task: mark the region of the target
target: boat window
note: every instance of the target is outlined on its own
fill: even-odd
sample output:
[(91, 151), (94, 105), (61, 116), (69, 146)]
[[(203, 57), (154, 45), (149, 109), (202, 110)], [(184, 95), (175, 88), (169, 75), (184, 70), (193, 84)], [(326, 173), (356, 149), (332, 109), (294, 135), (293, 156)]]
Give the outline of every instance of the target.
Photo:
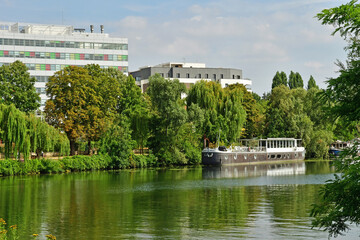
[(275, 159), (275, 155), (271, 155), (271, 159)]
[(279, 159), (281, 159), (282, 158), (280, 154), (278, 154), (277, 157)]

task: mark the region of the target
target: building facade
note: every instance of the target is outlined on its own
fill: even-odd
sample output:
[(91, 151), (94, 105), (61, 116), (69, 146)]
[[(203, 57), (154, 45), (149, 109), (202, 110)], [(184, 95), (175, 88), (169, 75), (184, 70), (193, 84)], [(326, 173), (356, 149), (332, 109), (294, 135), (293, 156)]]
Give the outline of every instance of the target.
[(104, 33), (104, 29), (101, 24), (98, 33), (94, 33), (94, 27), (90, 25), (90, 32), (85, 32), (85, 29), (77, 29), (72, 26), (7, 23), (0, 23), (0, 65), (9, 64), (17, 60), (21, 61), (28, 67), (30, 75), (36, 78), (35, 86), (41, 98), (41, 105), (40, 110), (43, 110), (47, 98), (45, 88), (48, 78), (56, 72), (70, 65), (77, 66), (84, 66), (88, 64), (97, 64), (104, 68), (115, 68), (127, 74), (128, 72), (128, 38), (114, 38)]
[(207, 68), (204, 63), (180, 63), (171, 62), (153, 66), (143, 67), (136, 71), (130, 73), (135, 79), (138, 86), (140, 86), (143, 92), (146, 91), (149, 84), (149, 77), (157, 73), (161, 75), (162, 77), (170, 79), (178, 79), (182, 83), (188, 88), (189, 88), (199, 80), (214, 81), (218, 81), (223, 88), (231, 84), (237, 84), (235, 83), (243, 84), (250, 92), (251, 90), (252, 81), (248, 79), (243, 78), (242, 70), (238, 69), (228, 68)]

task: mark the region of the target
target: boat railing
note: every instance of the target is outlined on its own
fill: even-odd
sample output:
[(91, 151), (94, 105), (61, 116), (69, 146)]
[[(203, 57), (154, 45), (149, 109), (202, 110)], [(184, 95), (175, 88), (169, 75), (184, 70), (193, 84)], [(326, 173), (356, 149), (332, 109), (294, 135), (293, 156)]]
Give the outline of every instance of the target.
[(233, 152), (265, 152), (266, 150), (266, 148), (264, 147), (246, 147), (240, 146), (236, 146), (234, 147), (233, 148)]

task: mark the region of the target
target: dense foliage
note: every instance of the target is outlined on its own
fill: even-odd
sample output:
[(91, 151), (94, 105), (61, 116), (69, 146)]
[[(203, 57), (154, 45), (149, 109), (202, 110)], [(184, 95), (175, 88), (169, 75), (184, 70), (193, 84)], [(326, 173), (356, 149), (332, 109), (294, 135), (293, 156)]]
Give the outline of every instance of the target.
[(40, 98), (34, 86), (35, 82), (36, 81), (34, 77), (30, 77), (27, 67), (19, 61), (15, 61), (9, 65), (4, 65), (0, 67), (0, 102), (7, 105), (14, 104), (16, 108), (17, 108), (24, 112), (31, 112), (37, 110), (40, 106)]
[[(360, 110), (359, 106), (360, 98), (359, 78), (360, 68), (359, 62), (360, 58), (358, 35), (360, 28), (359, 14), (360, 12), (360, 5), (355, 1), (350, 1), (349, 3), (332, 9), (326, 9), (317, 15), (322, 24), (330, 24), (336, 27), (334, 33), (339, 32), (345, 38), (350, 37), (350, 42), (347, 48), (349, 54), (346, 66), (340, 63), (340, 74), (337, 78), (333, 78), (328, 81), (328, 86), (322, 95), (324, 102), (328, 102), (328, 110), (333, 116), (338, 117), (338, 122), (342, 122), (349, 126), (358, 124), (360, 120)], [(359, 210), (360, 202), (360, 161), (358, 145), (360, 143), (355, 143), (353, 147), (341, 154), (340, 158), (335, 161), (336, 170), (342, 174), (335, 174), (335, 179), (328, 181), (322, 189), (320, 202), (314, 205), (311, 214), (315, 218), (312, 223), (314, 227), (319, 227), (329, 232), (329, 236), (336, 236), (342, 234), (350, 229), (350, 224), (360, 225), (360, 214)]]

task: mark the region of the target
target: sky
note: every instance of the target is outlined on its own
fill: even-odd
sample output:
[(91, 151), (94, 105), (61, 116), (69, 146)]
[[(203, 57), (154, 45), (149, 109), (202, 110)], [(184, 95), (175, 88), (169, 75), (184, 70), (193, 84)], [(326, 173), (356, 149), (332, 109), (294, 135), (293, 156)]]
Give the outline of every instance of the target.
[(277, 71), (284, 71), (288, 76), (291, 70), (300, 73), (306, 86), (310, 76), (314, 77), (318, 85), (322, 88), (326, 87), (325, 81), (332, 77), (338, 76), (338, 68), (334, 63), (338, 60), (343, 61), (347, 58), (344, 49), (346, 42), (338, 35), (332, 36), (333, 26), (322, 25), (314, 16), (323, 9), (335, 7), (348, 2), (343, 0), (203, 0), (196, 1), (184, 0), (126, 0), (104, 0), (100, 1), (90, 0), (0, 0), (1, 11), (0, 22), (11, 22), (72, 25), (76, 28), (85, 28), (88, 32), (90, 24), (94, 25), (95, 32), (100, 32), (100, 25), (104, 25), (105, 32), (115, 37), (127, 37), (129, 42), (129, 71), (134, 71), (143, 66), (151, 66), (167, 62), (197, 62), (206, 63), (206, 67), (218, 67), (243, 69), (243, 78), (248, 78), (253, 81), (252, 90), (260, 95), (271, 90), (272, 79)]

